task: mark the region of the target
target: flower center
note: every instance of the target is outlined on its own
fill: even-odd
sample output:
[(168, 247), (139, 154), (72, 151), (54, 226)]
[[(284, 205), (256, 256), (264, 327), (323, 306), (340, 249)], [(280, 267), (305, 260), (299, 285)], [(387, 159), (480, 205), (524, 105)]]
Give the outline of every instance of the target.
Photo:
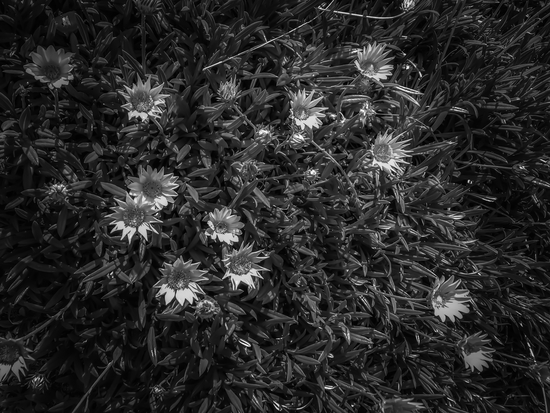
[(142, 91), (138, 91), (131, 97), (130, 101), (132, 105), (136, 111), (141, 112), (148, 113), (154, 106), (154, 102), (149, 93)]
[(42, 71), (46, 77), (50, 80), (56, 80), (60, 78), (61, 72), (59, 66), (51, 64), (43, 67), (42, 66)]
[(123, 216), (123, 220), (125, 225), (137, 228), (143, 224), (145, 220), (145, 212), (142, 210), (135, 207), (134, 208), (124, 211)]
[(232, 272), (238, 275), (244, 275), (248, 273), (251, 269), (252, 267), (252, 263), (248, 258), (244, 257), (237, 257), (232, 260), (232, 261), (229, 266)]
[(218, 222), (214, 224), (214, 228), (215, 232), (220, 233), (218, 234), (223, 234), (228, 232), (228, 225), (224, 222)]
[(176, 290), (182, 290), (188, 288), (189, 283), (192, 281), (190, 272), (184, 269), (173, 269), (170, 276), (167, 279), (167, 284), (171, 289)]
[(375, 144), (373, 150), (373, 154), (376, 160), (379, 162), (387, 163), (388, 162), (392, 159), (393, 152), (389, 144)]
[(7, 342), (7, 343), (0, 344), (0, 365), (7, 365), (11, 366), (18, 360), (21, 355), (19, 351), (19, 347), (14, 343)]
[(155, 198), (161, 195), (162, 195), (162, 184), (158, 181), (147, 181), (147, 182), (143, 184), (142, 188), (143, 192), (146, 196), (151, 198)]
[(374, 76), (378, 71), (374, 64), (371, 62), (367, 62), (362, 62), (360, 65), (361, 69), (362, 67), (363, 73), (367, 76)]
[(300, 106), (295, 107), (293, 110), (294, 117), (298, 119), (303, 121), (308, 119), (310, 115), (309, 111), (306, 107)]
[(432, 305), (437, 308), (440, 308), (445, 307), (446, 302), (441, 295), (436, 295), (432, 301)]

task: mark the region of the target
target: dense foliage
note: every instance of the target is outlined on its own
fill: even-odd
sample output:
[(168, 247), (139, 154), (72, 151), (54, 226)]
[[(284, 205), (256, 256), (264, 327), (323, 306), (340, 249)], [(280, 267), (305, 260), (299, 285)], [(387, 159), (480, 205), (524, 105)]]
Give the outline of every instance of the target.
[[(0, 3), (0, 369), (0, 407), (9, 412), (369, 412), (522, 412), (549, 411), (550, 261), (550, 70), (550, 6), (541, 1), (481, 0), (436, 1), (272, 0), (162, 0), (155, 11), (153, 0), (6, 0)], [(144, 202), (145, 177), (164, 178), (164, 194), (158, 204)], [(44, 60), (60, 50), (66, 77), (49, 83)], [(367, 67), (368, 56), (379, 54), (391, 68)], [(481, 367), (467, 357), (473, 353), (487, 357)], [(150, 223), (134, 229), (130, 223), (147, 217)]]

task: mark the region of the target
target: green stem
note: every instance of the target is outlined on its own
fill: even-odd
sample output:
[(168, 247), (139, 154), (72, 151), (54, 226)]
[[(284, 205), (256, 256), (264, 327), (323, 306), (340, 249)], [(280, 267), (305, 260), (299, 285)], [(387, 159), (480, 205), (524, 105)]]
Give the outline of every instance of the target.
[(145, 14), (141, 12), (141, 47), (142, 63), (142, 67), (144, 75), (144, 77), (147, 72), (146, 65), (146, 31)]
[(78, 411), (78, 409), (81, 405), (89, 396), (92, 391), (97, 385), (103, 377), (109, 370), (112, 366), (114, 361), (112, 359), (102, 372), (97, 379), (88, 390), (84, 395), (76, 406), (72, 411), (72, 413), (74, 413)]
[(236, 104), (232, 104), (233, 107), (241, 117), (245, 118), (244, 119), (251, 128), (256, 132), (256, 127), (247, 117), (240, 109)]
[(58, 119), (59, 117), (59, 105), (58, 90), (56, 89), (54, 89), (53, 94), (54, 94), (55, 108), (55, 114)]

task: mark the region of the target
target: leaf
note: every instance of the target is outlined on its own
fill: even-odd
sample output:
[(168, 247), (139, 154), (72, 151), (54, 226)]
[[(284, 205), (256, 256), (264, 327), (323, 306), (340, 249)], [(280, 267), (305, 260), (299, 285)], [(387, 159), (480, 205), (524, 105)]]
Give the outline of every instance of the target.
[(148, 333), (147, 340), (148, 352), (151, 359), (152, 363), (156, 366), (158, 362), (157, 359), (157, 354), (156, 341), (155, 330), (153, 326), (151, 326)]
[(126, 200), (127, 192), (118, 186), (115, 185), (110, 183), (104, 182), (100, 182), (100, 184), (104, 190), (105, 190), (116, 196), (118, 196)]
[(60, 238), (63, 238), (63, 235), (65, 231), (67, 221), (68, 209), (66, 205), (64, 205), (58, 217), (57, 224), (57, 232)]
[(193, 199), (194, 201), (198, 203), (199, 201), (199, 195), (197, 191), (191, 185), (187, 184), (186, 185), (187, 189), (190, 195)]

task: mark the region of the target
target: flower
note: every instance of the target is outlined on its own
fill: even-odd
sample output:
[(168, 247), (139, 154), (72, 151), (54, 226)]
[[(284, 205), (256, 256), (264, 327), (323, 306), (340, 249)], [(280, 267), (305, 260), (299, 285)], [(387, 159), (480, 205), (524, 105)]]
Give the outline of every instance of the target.
[(243, 243), (239, 250), (234, 250), (226, 255), (223, 262), (226, 267), (226, 273), (223, 278), (224, 279), (229, 277), (234, 290), (237, 288), (241, 282), (242, 282), (253, 288), (255, 287), (255, 280), (251, 277), (261, 277), (258, 271), (268, 270), (256, 264), (268, 257), (259, 257), (263, 250), (252, 252), (253, 244), (251, 244), (245, 247)]
[(392, 399), (384, 400), (382, 403), (382, 411), (385, 413), (400, 413), (413, 412), (419, 409), (425, 409), (424, 404), (416, 402), (410, 402), (414, 399), (410, 398), (408, 399), (398, 398), (394, 398)]
[(354, 62), (359, 72), (365, 77), (376, 80), (376, 81), (385, 80), (390, 76), (393, 66), (386, 64), (392, 60), (392, 58), (385, 58), (391, 51), (384, 52), (386, 45), (374, 43), (373, 45), (369, 44), (361, 51), (357, 51), (357, 60)]
[(136, 85), (135, 83), (131, 89), (128, 86), (124, 85), (127, 93), (121, 92), (119, 93), (129, 102), (121, 106), (129, 111), (129, 120), (135, 117), (145, 121), (150, 117), (153, 118), (159, 117), (161, 111), (159, 107), (161, 105), (165, 105), (165, 99), (168, 95), (160, 93), (164, 84), (161, 84), (151, 90), (151, 79), (150, 75), (144, 85), (139, 77)]
[(235, 75), (228, 81), (221, 82), (218, 90), (218, 94), (220, 97), (221, 101), (225, 103), (232, 104), (238, 99), (240, 95), (239, 91), (239, 87), (237, 84)]
[(302, 133), (296, 132), (297, 133), (293, 133), (289, 139), (289, 146), (294, 149), (300, 149), (305, 146), (307, 142), (306, 138)]
[(264, 146), (269, 144), (272, 140), (277, 139), (273, 136), (273, 132), (271, 128), (267, 127), (268, 128), (262, 127), (255, 132), (255, 137), (254, 142), (256, 142), (259, 144), (264, 145)]
[(50, 202), (56, 204), (63, 204), (67, 201), (68, 197), (68, 193), (69, 193), (67, 185), (61, 182), (52, 184), (47, 188), (46, 193), (46, 197), (45, 202)]
[(147, 230), (158, 233), (151, 225), (153, 223), (160, 223), (163, 222), (153, 216), (155, 212), (154, 205), (144, 199), (143, 195), (138, 196), (134, 201), (127, 193), (126, 198), (126, 202), (115, 199), (119, 206), (111, 208), (116, 212), (106, 216), (113, 219), (115, 226), (111, 232), (118, 230), (122, 230), (122, 240), (127, 234), (129, 243), (137, 231), (147, 240)]
[(24, 65), (27, 73), (33, 75), (35, 79), (47, 84), (50, 89), (59, 88), (64, 85), (68, 85), (69, 81), (73, 79), (73, 75), (70, 73), (73, 68), (69, 63), (74, 53), (65, 53), (64, 49), (55, 50), (55, 48), (51, 45), (46, 49), (38, 45), (37, 52), (32, 52), (31, 55), (33, 62), (28, 64)]
[(363, 103), (359, 112), (359, 119), (360, 123), (364, 126), (366, 123), (370, 128), (372, 125), (372, 121), (375, 119), (376, 115), (376, 111), (371, 101), (367, 99)]
[(465, 368), (470, 368), (473, 373), (477, 369), (481, 372), (485, 367), (489, 367), (487, 362), (492, 362), (492, 357), (491, 355), (495, 350), (484, 345), (490, 342), (487, 338), (486, 340), (487, 334), (482, 334), (479, 332), (461, 340), (458, 344), (458, 346), (461, 351), (465, 364)]
[(217, 301), (209, 296), (205, 296), (204, 299), (200, 300), (196, 305), (195, 312), (195, 316), (201, 319), (208, 319), (213, 317), (219, 313), (221, 309)]
[(11, 371), (21, 382), (20, 373), (27, 369), (27, 367), (25, 359), (34, 360), (28, 355), (28, 351), (19, 340), (8, 339), (0, 338), (0, 382), (1, 384)]
[(466, 304), (470, 299), (468, 289), (457, 289), (461, 282), (460, 280), (454, 281), (454, 276), (452, 276), (446, 281), (443, 276), (437, 281), (430, 295), (431, 302), (435, 315), (440, 317), (441, 321), (444, 322), (447, 316), (452, 322), (455, 322), (455, 317), (462, 319), (462, 313), (469, 313), (469, 309)]
[(49, 386), (49, 382), (45, 375), (40, 373), (37, 373), (28, 380), (27, 385), (27, 386), (35, 392), (38, 393), (48, 389)]
[(243, 223), (238, 221), (241, 219), (235, 215), (231, 215), (231, 209), (224, 207), (221, 209), (216, 209), (207, 216), (209, 217), (208, 224), (209, 228), (205, 231), (207, 236), (211, 237), (214, 240), (218, 239), (220, 242), (224, 242), (230, 245), (234, 242), (238, 242), (238, 237), (241, 233), (240, 229), (244, 227)]
[(158, 209), (167, 206), (169, 202), (174, 204), (174, 198), (178, 194), (173, 190), (178, 188), (177, 178), (172, 174), (164, 174), (164, 168), (162, 168), (158, 171), (147, 165), (147, 169), (140, 168), (139, 177), (128, 177), (132, 182), (128, 187), (132, 196), (137, 196), (142, 195), (145, 200), (153, 204)]
[(146, 15), (150, 15), (155, 13), (159, 10), (160, 6), (160, 1), (158, 0), (134, 0), (136, 7), (139, 11), (141, 13)]
[(311, 182), (315, 182), (320, 176), (320, 171), (317, 169), (313, 168), (309, 168), (304, 172), (305, 178), (307, 181)]
[(207, 281), (208, 279), (202, 276), (206, 271), (197, 269), (200, 263), (192, 263), (191, 260), (186, 262), (180, 257), (171, 265), (165, 263), (165, 268), (160, 270), (165, 276), (154, 285), (155, 288), (160, 288), (156, 296), (165, 295), (166, 306), (175, 298), (183, 307), (187, 301), (191, 304), (198, 299), (197, 293), (205, 294), (197, 283), (201, 281)]
[(372, 148), (373, 159), (372, 163), (389, 174), (392, 174), (401, 171), (401, 167), (397, 163), (406, 163), (408, 162), (401, 160), (411, 152), (402, 148), (409, 140), (398, 142), (397, 143), (398, 137), (392, 137), (391, 133), (384, 132), (386, 133), (379, 134), (376, 139)]
[(314, 107), (324, 98), (322, 97), (312, 100), (314, 93), (313, 91), (308, 97), (304, 89), (296, 94), (291, 94), (291, 104), (292, 108), (291, 110), (292, 118), (295, 124), (302, 129), (308, 127), (314, 129), (319, 127), (322, 123), (319, 118), (326, 116), (321, 112), (327, 109), (326, 107)]
[(416, 4), (416, 0), (402, 0), (401, 4), (400, 6), (404, 13), (405, 12), (412, 10), (415, 6)]

